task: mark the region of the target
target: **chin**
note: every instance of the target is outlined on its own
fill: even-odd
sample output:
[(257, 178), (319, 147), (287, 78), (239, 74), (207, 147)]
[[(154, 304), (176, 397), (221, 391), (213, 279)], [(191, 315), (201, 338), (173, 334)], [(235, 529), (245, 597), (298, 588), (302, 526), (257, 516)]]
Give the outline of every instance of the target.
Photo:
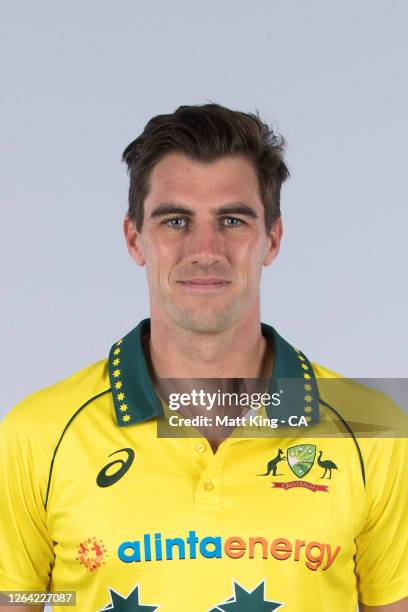
[(214, 334), (219, 334), (229, 329), (234, 322), (231, 312), (227, 310), (216, 312), (206, 309), (198, 309), (193, 312), (178, 312), (175, 322), (183, 328), (195, 333)]

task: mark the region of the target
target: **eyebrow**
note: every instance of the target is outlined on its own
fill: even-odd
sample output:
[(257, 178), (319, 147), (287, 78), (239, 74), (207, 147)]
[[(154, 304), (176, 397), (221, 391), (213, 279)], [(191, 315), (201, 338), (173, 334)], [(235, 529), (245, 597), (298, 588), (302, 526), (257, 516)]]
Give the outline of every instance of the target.
[[(257, 212), (250, 206), (244, 203), (237, 202), (211, 209), (211, 212), (216, 215), (217, 214), (225, 215), (230, 214), (239, 214), (254, 218), (258, 218)], [(154, 208), (150, 214), (150, 218), (154, 218), (172, 214), (181, 214), (190, 216), (194, 216), (195, 212), (186, 206), (175, 203), (163, 203)]]

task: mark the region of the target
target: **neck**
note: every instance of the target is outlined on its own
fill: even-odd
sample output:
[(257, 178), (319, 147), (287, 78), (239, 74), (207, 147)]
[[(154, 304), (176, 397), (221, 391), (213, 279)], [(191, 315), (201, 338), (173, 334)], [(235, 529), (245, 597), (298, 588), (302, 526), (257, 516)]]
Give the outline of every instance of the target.
[(145, 344), (154, 376), (158, 378), (220, 378), (260, 378), (269, 378), (272, 372), (273, 356), (266, 339), (262, 336), (259, 316), (241, 320), (229, 329), (219, 334), (198, 333), (181, 327), (176, 327), (172, 321), (158, 317), (154, 317), (152, 312), (150, 340), (146, 339)]

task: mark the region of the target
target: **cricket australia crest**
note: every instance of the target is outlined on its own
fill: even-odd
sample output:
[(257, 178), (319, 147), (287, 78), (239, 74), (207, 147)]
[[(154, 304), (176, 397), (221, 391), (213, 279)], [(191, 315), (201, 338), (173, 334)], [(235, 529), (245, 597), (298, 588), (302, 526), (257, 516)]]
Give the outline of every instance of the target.
[(316, 446), (311, 444), (302, 444), (287, 448), (287, 461), (290, 468), (295, 475), (299, 478), (301, 478), (308, 474), (312, 467), (316, 456)]

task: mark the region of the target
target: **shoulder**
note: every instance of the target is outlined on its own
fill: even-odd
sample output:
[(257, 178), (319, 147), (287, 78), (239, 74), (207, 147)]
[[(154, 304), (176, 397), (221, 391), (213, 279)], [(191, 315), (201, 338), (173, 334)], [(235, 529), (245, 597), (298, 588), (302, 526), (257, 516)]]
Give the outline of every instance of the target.
[(381, 381), (347, 377), (316, 363), (312, 362), (312, 366), (315, 374), (319, 390), (320, 399), (339, 409), (346, 419), (356, 426), (365, 424), (368, 428), (356, 431), (369, 438), (380, 437), (394, 437), (394, 433), (400, 438), (402, 433), (407, 433), (407, 416), (404, 412), (389, 395), (380, 389)]
[(37, 504), (44, 503), (53, 453), (64, 430), (71, 418), (82, 405), (103, 393), (109, 394), (110, 388), (106, 358), (89, 366), (54, 384), (33, 393), (26, 397), (9, 411), (0, 423), (0, 462), (3, 468), (0, 477), (0, 497), (11, 494), (16, 498), (16, 493), (13, 487), (16, 480), (20, 483), (19, 487), (25, 489), (25, 500), (32, 499), (37, 500)]
[(110, 390), (107, 358), (90, 365), (55, 383), (31, 394), (22, 400), (9, 411), (0, 423), (0, 430), (3, 436), (11, 437), (15, 435), (21, 437), (53, 440), (60, 432), (61, 428), (78, 408), (86, 402), (99, 395)]
[(344, 376), (336, 372), (313, 361), (311, 361), (312, 366), (316, 377), (319, 378), (319, 377), (326, 378), (344, 378)]
[(367, 385), (370, 381), (366, 379), (361, 380), (349, 378), (318, 364), (312, 363), (317, 382), (321, 407), (338, 415), (346, 422), (360, 449), (366, 470), (368, 487), (375, 482), (379, 485), (379, 490), (384, 484), (384, 480), (398, 475), (400, 471), (408, 462), (408, 416), (389, 395), (378, 389)]

